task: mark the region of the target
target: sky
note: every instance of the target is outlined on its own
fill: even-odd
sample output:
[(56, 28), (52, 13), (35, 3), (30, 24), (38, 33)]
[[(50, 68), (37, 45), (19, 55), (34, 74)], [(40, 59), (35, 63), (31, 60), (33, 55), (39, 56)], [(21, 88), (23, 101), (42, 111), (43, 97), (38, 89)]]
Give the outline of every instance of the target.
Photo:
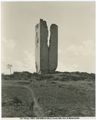
[(95, 66), (95, 13), (95, 7), (94, 2), (2, 2), (2, 17), (1, 21), (2, 25), (2, 38), (1, 43), (2, 49), (1, 47), (2, 53), (2, 59), (1, 63), (2, 67), (2, 72), (5, 73), (9, 73), (9, 69), (7, 68), (7, 64), (11, 64), (12, 66), (12, 71), (27, 71), (32, 72), (32, 73), (36, 71), (35, 66), (35, 25), (39, 22), (40, 18), (45, 20), (47, 21), (48, 29), (52, 23), (54, 23), (58, 25), (58, 65), (57, 70), (62, 72), (67, 71), (74, 71), (89, 72), (94, 72)]

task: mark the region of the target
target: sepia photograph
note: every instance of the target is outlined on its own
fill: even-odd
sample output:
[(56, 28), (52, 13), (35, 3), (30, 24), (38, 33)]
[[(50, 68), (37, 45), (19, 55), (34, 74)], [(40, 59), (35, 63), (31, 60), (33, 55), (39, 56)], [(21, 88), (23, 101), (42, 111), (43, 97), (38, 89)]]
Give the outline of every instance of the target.
[(74, 119), (82, 117), (90, 117), (90, 120), (95, 117), (95, 2), (93, 1), (13, 1), (1, 1), (1, 25), (2, 29), (1, 34), (1, 92), (1, 106), (2, 118), (32, 118), (30, 119), (39, 118), (44, 118), (48, 119), (57, 118), (57, 119), (62, 118), (70, 119), (73, 117)]

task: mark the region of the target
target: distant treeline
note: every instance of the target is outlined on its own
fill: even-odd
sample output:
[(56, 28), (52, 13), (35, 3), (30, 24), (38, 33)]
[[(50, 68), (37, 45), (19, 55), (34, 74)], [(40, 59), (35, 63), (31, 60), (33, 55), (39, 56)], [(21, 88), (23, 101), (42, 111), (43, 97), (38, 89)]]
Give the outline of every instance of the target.
[(32, 73), (25, 71), (23, 72), (14, 72), (14, 73), (9, 75), (7, 74), (2, 74), (2, 80), (35, 80), (33, 79), (38, 80), (47, 80), (45, 79), (49, 80), (47, 79), (54, 80), (58, 80), (62, 81), (73, 80), (77, 81), (78, 80), (95, 80), (95, 74), (94, 73), (80, 72), (60, 72), (56, 71), (55, 73), (49, 74), (41, 74), (41, 75), (36, 73)]

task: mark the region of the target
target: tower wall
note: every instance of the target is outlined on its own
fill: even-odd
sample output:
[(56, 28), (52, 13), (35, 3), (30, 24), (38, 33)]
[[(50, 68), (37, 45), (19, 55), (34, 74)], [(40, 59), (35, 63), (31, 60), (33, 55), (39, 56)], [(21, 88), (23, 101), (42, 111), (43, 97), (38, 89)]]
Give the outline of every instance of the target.
[(40, 20), (39, 25), (38, 23), (35, 27), (36, 34), (35, 43), (35, 56), (36, 72), (39, 73), (43, 73), (54, 72), (56, 70), (57, 66), (58, 58), (57, 60), (58, 56), (58, 26), (56, 24), (52, 24), (50, 28), (50, 39), (49, 48), (48, 45), (48, 29), (46, 21), (45, 21), (41, 19)]
[(52, 24), (50, 27), (50, 35), (49, 48), (49, 71), (52, 72), (53, 71), (54, 72), (56, 70), (58, 61), (58, 26), (56, 24)]
[(40, 24), (37, 24), (35, 27), (36, 36), (35, 39), (35, 60), (36, 72), (39, 73), (40, 71)]
[(40, 20), (40, 23), (36, 25), (35, 29), (36, 33), (35, 48), (35, 54), (36, 58), (35, 56), (36, 72), (39, 73), (48, 73), (48, 47), (47, 43), (48, 35), (48, 30), (47, 25), (45, 20), (44, 22), (41, 18)]
[(47, 43), (48, 39), (48, 30), (46, 21), (43, 21), (41, 18), (40, 23), (40, 69), (42, 73), (48, 73), (48, 47)]

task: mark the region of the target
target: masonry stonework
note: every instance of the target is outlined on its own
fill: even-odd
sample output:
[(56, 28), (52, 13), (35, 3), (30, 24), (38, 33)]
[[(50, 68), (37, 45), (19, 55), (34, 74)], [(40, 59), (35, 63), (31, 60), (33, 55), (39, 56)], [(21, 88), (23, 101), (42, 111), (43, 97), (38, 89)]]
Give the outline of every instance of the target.
[(57, 66), (58, 49), (58, 26), (56, 24), (52, 24), (50, 28), (50, 34), (49, 47), (48, 44), (48, 29), (46, 21), (45, 21), (41, 19), (40, 18), (40, 23), (35, 26), (36, 35), (35, 42), (35, 58), (36, 72), (42, 74), (40, 73), (45, 73), (54, 72), (56, 70)]
[(50, 72), (54, 72), (55, 71), (57, 67), (58, 53), (58, 26), (56, 24), (52, 24), (50, 28), (50, 35), (49, 48), (49, 70)]
[(48, 47), (47, 42), (48, 34), (48, 30), (46, 21), (40, 20), (40, 72), (44, 73), (48, 73)]

